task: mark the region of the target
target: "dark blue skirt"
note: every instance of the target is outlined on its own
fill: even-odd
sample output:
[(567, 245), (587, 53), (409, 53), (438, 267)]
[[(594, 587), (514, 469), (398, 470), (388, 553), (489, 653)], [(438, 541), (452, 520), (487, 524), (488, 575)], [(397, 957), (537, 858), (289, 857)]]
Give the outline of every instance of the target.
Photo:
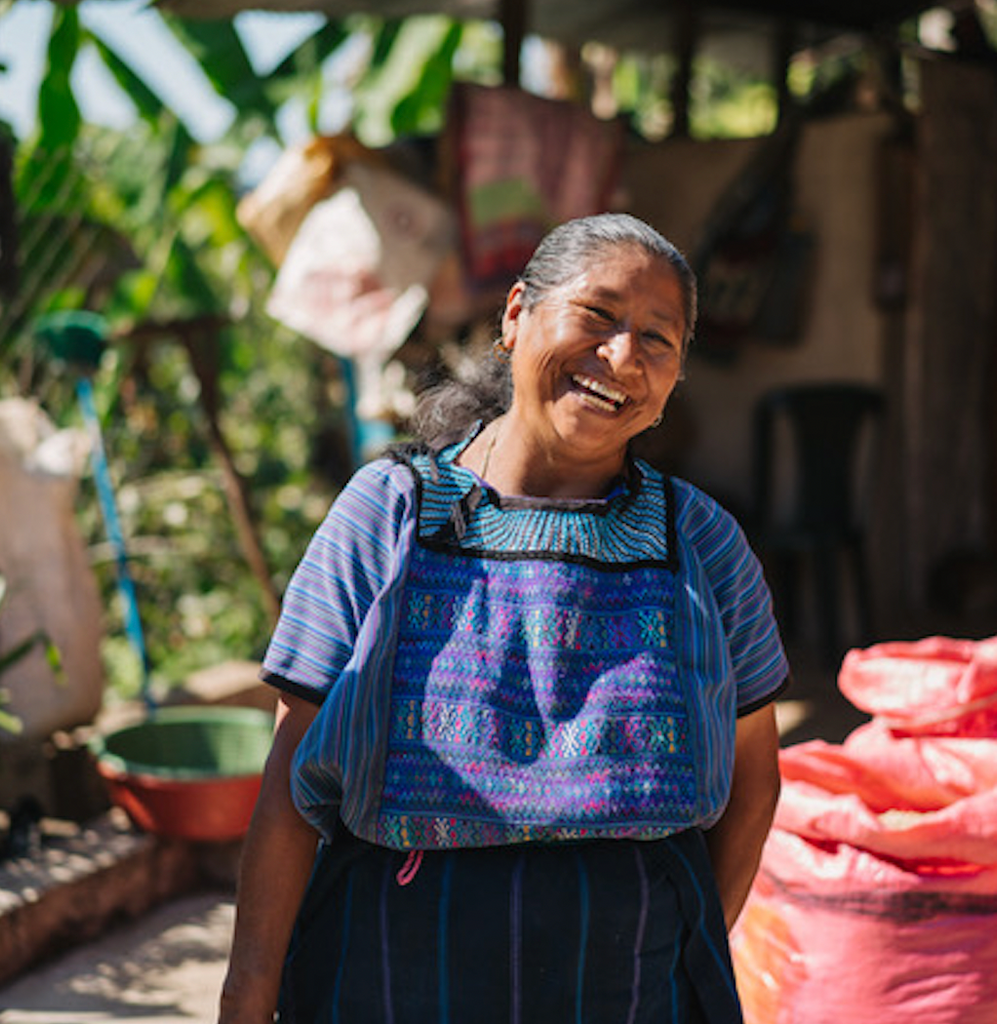
[(283, 1024), (590, 1024), (737, 1024), (741, 1021), (723, 919), (702, 834), (693, 830), (656, 842), (613, 840), (445, 851), (408, 855), (363, 843), (343, 830), (332, 844), (322, 847), (301, 909), (285, 967), (278, 1020)]

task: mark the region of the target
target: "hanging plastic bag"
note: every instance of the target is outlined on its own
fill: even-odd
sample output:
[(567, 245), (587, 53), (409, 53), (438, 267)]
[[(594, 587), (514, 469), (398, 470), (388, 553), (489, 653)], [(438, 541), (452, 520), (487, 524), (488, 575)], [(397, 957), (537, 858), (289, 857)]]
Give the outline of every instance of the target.
[(911, 1024), (992, 1024), (997, 1004), (997, 734), (980, 728), (993, 689), (995, 642), (934, 640), (888, 644), (849, 654), (842, 668), (840, 688), (874, 718), (837, 746), (813, 740), (781, 752), (782, 795), (756, 883), (731, 942), (747, 1024)]
[(316, 203), (332, 193), (345, 166), (352, 160), (373, 158), (371, 152), (350, 136), (319, 136), (285, 150), (258, 187), (242, 199), (237, 206), (237, 218), (276, 266), (280, 266), (302, 222)]
[(455, 224), (444, 202), (387, 168), (356, 161), (344, 170), (338, 190), (311, 210), (300, 227), (278, 275), (267, 305), (268, 314), (340, 356), (370, 359), (386, 357), (405, 341), (427, 306), (428, 287), (444, 257), (455, 245)]

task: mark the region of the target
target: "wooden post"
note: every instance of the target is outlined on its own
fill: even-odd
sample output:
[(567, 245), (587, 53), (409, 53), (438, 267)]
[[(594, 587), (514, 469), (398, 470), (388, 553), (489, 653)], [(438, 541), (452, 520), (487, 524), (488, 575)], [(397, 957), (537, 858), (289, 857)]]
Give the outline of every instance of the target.
[(689, 92), (693, 74), (693, 63), (699, 32), (699, 21), (694, 4), (688, 0), (684, 0), (676, 8), (676, 53), (678, 64), (672, 83), (671, 96), (673, 114), (672, 137), (688, 137), (690, 128), (689, 105)]
[(259, 584), (265, 608), (272, 622), (276, 622), (280, 612), (280, 599), (267, 563), (251, 503), (248, 483), (239, 472), (220, 422), (221, 398), (218, 387), (218, 335), (226, 322), (220, 317), (206, 315), (195, 319), (160, 322), (148, 321), (137, 325), (120, 337), (138, 341), (166, 337), (177, 338), (187, 352), (192, 369), (200, 385), (198, 400), (206, 420), (209, 445), (221, 468), (223, 491), (236, 533), (237, 540), (248, 567)]
[(220, 422), (220, 395), (218, 389), (219, 334), (221, 325), (209, 322), (205, 325), (193, 324), (190, 328), (177, 330), (178, 335), (188, 354), (192, 368), (200, 384), (199, 401), (207, 423), (209, 445), (222, 471), (223, 490), (241, 550), (248, 566), (259, 585), (264, 604), (271, 622), (276, 623), (280, 613), (280, 598), (270, 572), (253, 512), (248, 483), (238, 469)]
[(877, 224), (873, 292), (882, 320), (883, 343), (882, 382), (886, 403), (884, 431), (877, 455), (876, 501), (870, 512), (868, 555), (875, 603), (873, 618), (877, 625), (879, 639), (904, 636), (912, 632), (908, 609), (909, 564), (904, 457), (907, 436), (903, 417), (907, 309), (911, 296), (912, 200), (917, 161), (913, 139), (898, 127), (881, 142), (875, 170), (876, 185), (873, 202)]
[(528, 19), (527, 4), (529, 0), (500, 0), (500, 18), (504, 35), (503, 60), (503, 81), (505, 85), (515, 87), (520, 84), (520, 56)]
[(777, 123), (781, 123), (789, 112), (791, 101), (788, 79), (789, 67), (793, 55), (796, 37), (796, 24), (788, 18), (780, 19), (776, 34), (773, 73), (777, 96)]
[(588, 98), (583, 69), (580, 47), (547, 41), (544, 43), (550, 68), (550, 97), (580, 103), (586, 102)]
[(994, 536), (993, 472), (994, 340), (997, 335), (997, 127), (997, 78), (991, 66), (938, 59), (921, 65), (922, 108), (916, 124), (917, 172), (914, 206), (914, 241), (903, 373), (904, 472), (906, 499), (901, 514), (905, 525), (909, 598), (924, 608), (930, 574), (957, 553), (982, 552)]

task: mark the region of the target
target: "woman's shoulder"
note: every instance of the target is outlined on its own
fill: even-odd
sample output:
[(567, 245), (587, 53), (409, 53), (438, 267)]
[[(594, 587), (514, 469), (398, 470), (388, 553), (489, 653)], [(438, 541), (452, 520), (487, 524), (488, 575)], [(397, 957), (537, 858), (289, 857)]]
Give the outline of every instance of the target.
[(445, 492), (464, 492), (475, 482), (474, 474), (459, 465), (457, 458), (472, 438), (468, 436), (444, 445), (431, 445), (419, 442), (394, 446), (385, 454), (395, 465), (404, 466), (416, 486), (421, 491), (427, 487)]
[(711, 515), (716, 515), (733, 518), (731, 514), (718, 499), (693, 483), (680, 477), (674, 476), (670, 478), (678, 503), (691, 512), (701, 512)]
[(393, 521), (406, 510), (415, 506), (418, 499), (418, 480), (410, 466), (386, 454), (364, 464), (355, 471), (332, 503), (323, 527), (360, 526), (377, 521)]
[(696, 485), (680, 477), (667, 475), (643, 460), (635, 460), (643, 478), (643, 487), (661, 488), (665, 494), (670, 494), (677, 523), (689, 529), (709, 528), (710, 524), (719, 524), (726, 528), (737, 530), (739, 526), (736, 519), (721, 502)]
[(418, 484), (418, 474), (412, 453), (400, 450), (390, 450), (359, 467), (347, 483), (347, 489), (368, 491), (395, 492), (401, 494), (410, 493)]
[(684, 537), (704, 556), (711, 556), (721, 551), (747, 546), (747, 541), (741, 525), (735, 516), (717, 499), (693, 483), (678, 477), (670, 477), (670, 485), (675, 504), (674, 515), (678, 534)]

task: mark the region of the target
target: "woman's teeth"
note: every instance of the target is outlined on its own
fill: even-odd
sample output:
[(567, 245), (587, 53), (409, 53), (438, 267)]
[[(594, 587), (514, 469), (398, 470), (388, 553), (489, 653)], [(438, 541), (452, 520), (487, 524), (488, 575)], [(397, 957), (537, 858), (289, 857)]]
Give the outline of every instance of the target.
[(579, 375), (572, 375), (572, 381), (584, 391), (583, 397), (599, 408), (609, 407), (615, 410), (619, 409), (625, 402), (627, 398), (626, 394), (590, 377)]

